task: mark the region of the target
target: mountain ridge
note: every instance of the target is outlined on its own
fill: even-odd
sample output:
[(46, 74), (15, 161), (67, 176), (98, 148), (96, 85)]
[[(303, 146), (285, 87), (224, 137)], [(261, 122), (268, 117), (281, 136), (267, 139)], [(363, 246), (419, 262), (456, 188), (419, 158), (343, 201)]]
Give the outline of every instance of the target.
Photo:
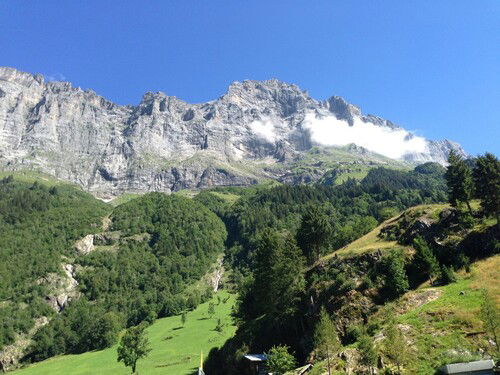
[[(363, 115), (360, 108), (337, 96), (321, 101), (312, 98), (297, 86), (274, 79), (263, 81), (247, 80), (230, 84), (226, 93), (212, 101), (192, 104), (161, 92), (146, 92), (138, 105), (118, 105), (92, 91), (73, 87), (70, 82), (45, 81), (43, 75), (26, 73), (13, 68), (0, 67), (0, 169), (16, 171), (26, 169), (38, 170), (77, 184), (98, 195), (114, 195), (124, 192), (162, 191), (169, 192), (187, 188), (202, 188), (217, 185), (246, 185), (269, 179), (279, 180), (290, 175), (290, 168), (302, 160), (315, 146), (323, 149), (343, 147), (353, 143), (372, 152), (381, 153), (394, 149), (389, 159), (400, 165), (432, 161), (444, 164), (451, 148), (466, 156), (460, 145), (450, 141), (431, 141), (418, 137), (389, 121), (374, 115)], [(332, 165), (307, 165), (314, 168), (313, 176), (298, 181), (319, 179)], [(353, 162), (358, 161), (353, 154)]]

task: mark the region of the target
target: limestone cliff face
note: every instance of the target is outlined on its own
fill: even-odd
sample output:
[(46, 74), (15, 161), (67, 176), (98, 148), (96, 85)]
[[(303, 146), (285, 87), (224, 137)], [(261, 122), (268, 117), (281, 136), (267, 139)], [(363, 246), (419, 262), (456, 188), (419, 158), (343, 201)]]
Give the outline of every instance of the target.
[[(104, 195), (128, 191), (174, 191), (185, 188), (199, 188), (216, 185), (247, 185), (264, 178), (279, 178), (272, 168), (262, 167), (298, 159), (314, 145), (309, 130), (303, 127), (305, 116), (312, 115), (318, 117), (333, 116), (350, 124), (357, 119), (383, 127), (399, 129), (396, 125), (379, 117), (362, 115), (360, 109), (335, 96), (323, 102), (311, 98), (296, 86), (273, 80), (236, 82), (230, 85), (226, 94), (214, 101), (200, 104), (190, 104), (162, 93), (146, 93), (138, 106), (119, 106), (90, 91), (77, 88), (66, 82), (45, 82), (42, 76), (21, 72), (12, 68), (0, 68), (0, 168), (6, 170), (34, 169), (76, 183), (90, 191)], [(438, 142), (428, 141), (426, 152), (403, 155), (403, 159), (413, 162), (434, 160), (443, 163), (449, 150), (453, 148), (462, 151), (458, 145), (448, 141)]]

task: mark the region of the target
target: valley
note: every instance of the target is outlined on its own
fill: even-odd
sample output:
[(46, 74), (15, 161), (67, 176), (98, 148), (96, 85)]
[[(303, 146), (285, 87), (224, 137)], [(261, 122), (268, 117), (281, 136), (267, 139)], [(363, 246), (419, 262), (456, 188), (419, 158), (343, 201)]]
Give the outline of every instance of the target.
[[(375, 367), (402, 373), (427, 374), (445, 364), (496, 356), (496, 344), (483, 316), (484, 305), (498, 310), (498, 225), (480, 193), (467, 204), (450, 200), (452, 183), (462, 184), (463, 179), (450, 179), (455, 163), (447, 168), (429, 162), (412, 169), (373, 167), (363, 176), (336, 183), (282, 184), (271, 182), (244, 187), (218, 187), (201, 190), (184, 190), (169, 195), (162, 193), (126, 194), (106, 204), (76, 186), (31, 172), (4, 176), (0, 181), (0, 233), (4, 242), (2, 273), (0, 313), (2, 317), (0, 359), (3, 369), (21, 374), (54, 374), (127, 373), (131, 371), (117, 361), (117, 349), (129, 331), (142, 326), (150, 350), (136, 363), (139, 373), (191, 374), (196, 370), (203, 350), (205, 374), (251, 374), (243, 355), (250, 353), (270, 353), (277, 348), (291, 356), (295, 367), (313, 362), (312, 375), (334, 370), (340, 373), (368, 373)], [(327, 359), (317, 341), (318, 315), (332, 322), (336, 348)], [(389, 343), (405, 342), (408, 350), (395, 354)], [(484, 163), (498, 163), (490, 154), (477, 161), (475, 172)]]
[[(152, 352), (148, 357), (139, 363), (138, 372), (145, 374), (190, 375), (194, 373), (199, 366), (202, 352), (205, 357), (212, 348), (220, 346), (235, 333), (235, 328), (230, 317), (230, 313), (235, 300), (233, 295), (222, 291), (216, 295), (222, 300), (229, 298), (226, 302), (219, 302), (216, 297), (200, 305), (194, 310), (187, 313), (186, 322), (183, 326), (179, 315), (156, 320), (147, 330), (147, 336), (151, 344)], [(12, 372), (12, 374), (27, 375), (35, 374), (46, 375), (64, 375), (69, 373), (77, 375), (104, 374), (129, 374), (129, 370), (116, 361), (116, 344), (108, 349), (81, 354), (56, 357), (30, 366), (25, 369)], [(215, 304), (215, 314), (211, 318), (207, 312), (209, 303)], [(219, 318), (224, 326), (222, 332), (214, 331)]]
[(0, 374), (17, 375), (500, 375), (500, 81), (499, 66), (500, 1), (264, 1), (30, 1), (0, 0)]

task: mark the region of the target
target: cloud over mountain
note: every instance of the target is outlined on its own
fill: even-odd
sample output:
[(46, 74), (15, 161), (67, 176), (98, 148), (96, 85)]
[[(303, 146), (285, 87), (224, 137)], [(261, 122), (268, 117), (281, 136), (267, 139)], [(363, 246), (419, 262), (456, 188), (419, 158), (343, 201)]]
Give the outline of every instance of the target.
[(310, 113), (305, 116), (303, 123), (303, 128), (309, 130), (313, 142), (326, 146), (342, 146), (350, 144), (355, 144), (363, 147), (369, 150), (394, 159), (400, 159), (407, 154), (418, 153), (429, 153), (426, 140), (425, 138), (417, 136), (412, 133), (401, 128), (393, 128), (386, 126), (379, 126), (372, 123), (363, 121), (355, 116), (352, 127), (346, 120), (339, 120), (334, 115), (318, 118), (314, 114)]

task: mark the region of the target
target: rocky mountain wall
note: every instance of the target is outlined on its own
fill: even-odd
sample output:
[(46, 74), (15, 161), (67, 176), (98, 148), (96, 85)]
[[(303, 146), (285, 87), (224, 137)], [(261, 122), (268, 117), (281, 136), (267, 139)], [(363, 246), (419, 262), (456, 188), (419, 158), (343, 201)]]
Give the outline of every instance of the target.
[[(337, 96), (324, 101), (315, 100), (296, 86), (275, 80), (235, 82), (229, 86), (227, 93), (216, 100), (199, 104), (190, 104), (170, 95), (147, 92), (137, 106), (123, 106), (115, 104), (91, 91), (73, 87), (69, 82), (45, 82), (43, 76), (26, 73), (12, 68), (0, 67), (0, 169), (13, 171), (28, 169), (40, 171), (77, 184), (94, 193), (111, 196), (125, 191), (137, 192), (154, 191), (170, 192), (186, 188), (201, 188), (216, 185), (248, 185), (263, 179), (278, 179), (281, 175), (268, 166), (280, 165), (286, 168), (290, 161), (299, 159), (318, 142), (311, 135), (311, 128), (305, 126), (305, 120), (331, 118), (353, 126), (367, 124), (391, 131), (405, 131), (389, 121), (372, 115), (363, 115), (360, 109)], [(450, 148), (462, 151), (460, 146), (449, 141), (427, 141), (424, 151), (404, 154), (400, 159), (413, 163), (428, 161), (444, 163)]]

